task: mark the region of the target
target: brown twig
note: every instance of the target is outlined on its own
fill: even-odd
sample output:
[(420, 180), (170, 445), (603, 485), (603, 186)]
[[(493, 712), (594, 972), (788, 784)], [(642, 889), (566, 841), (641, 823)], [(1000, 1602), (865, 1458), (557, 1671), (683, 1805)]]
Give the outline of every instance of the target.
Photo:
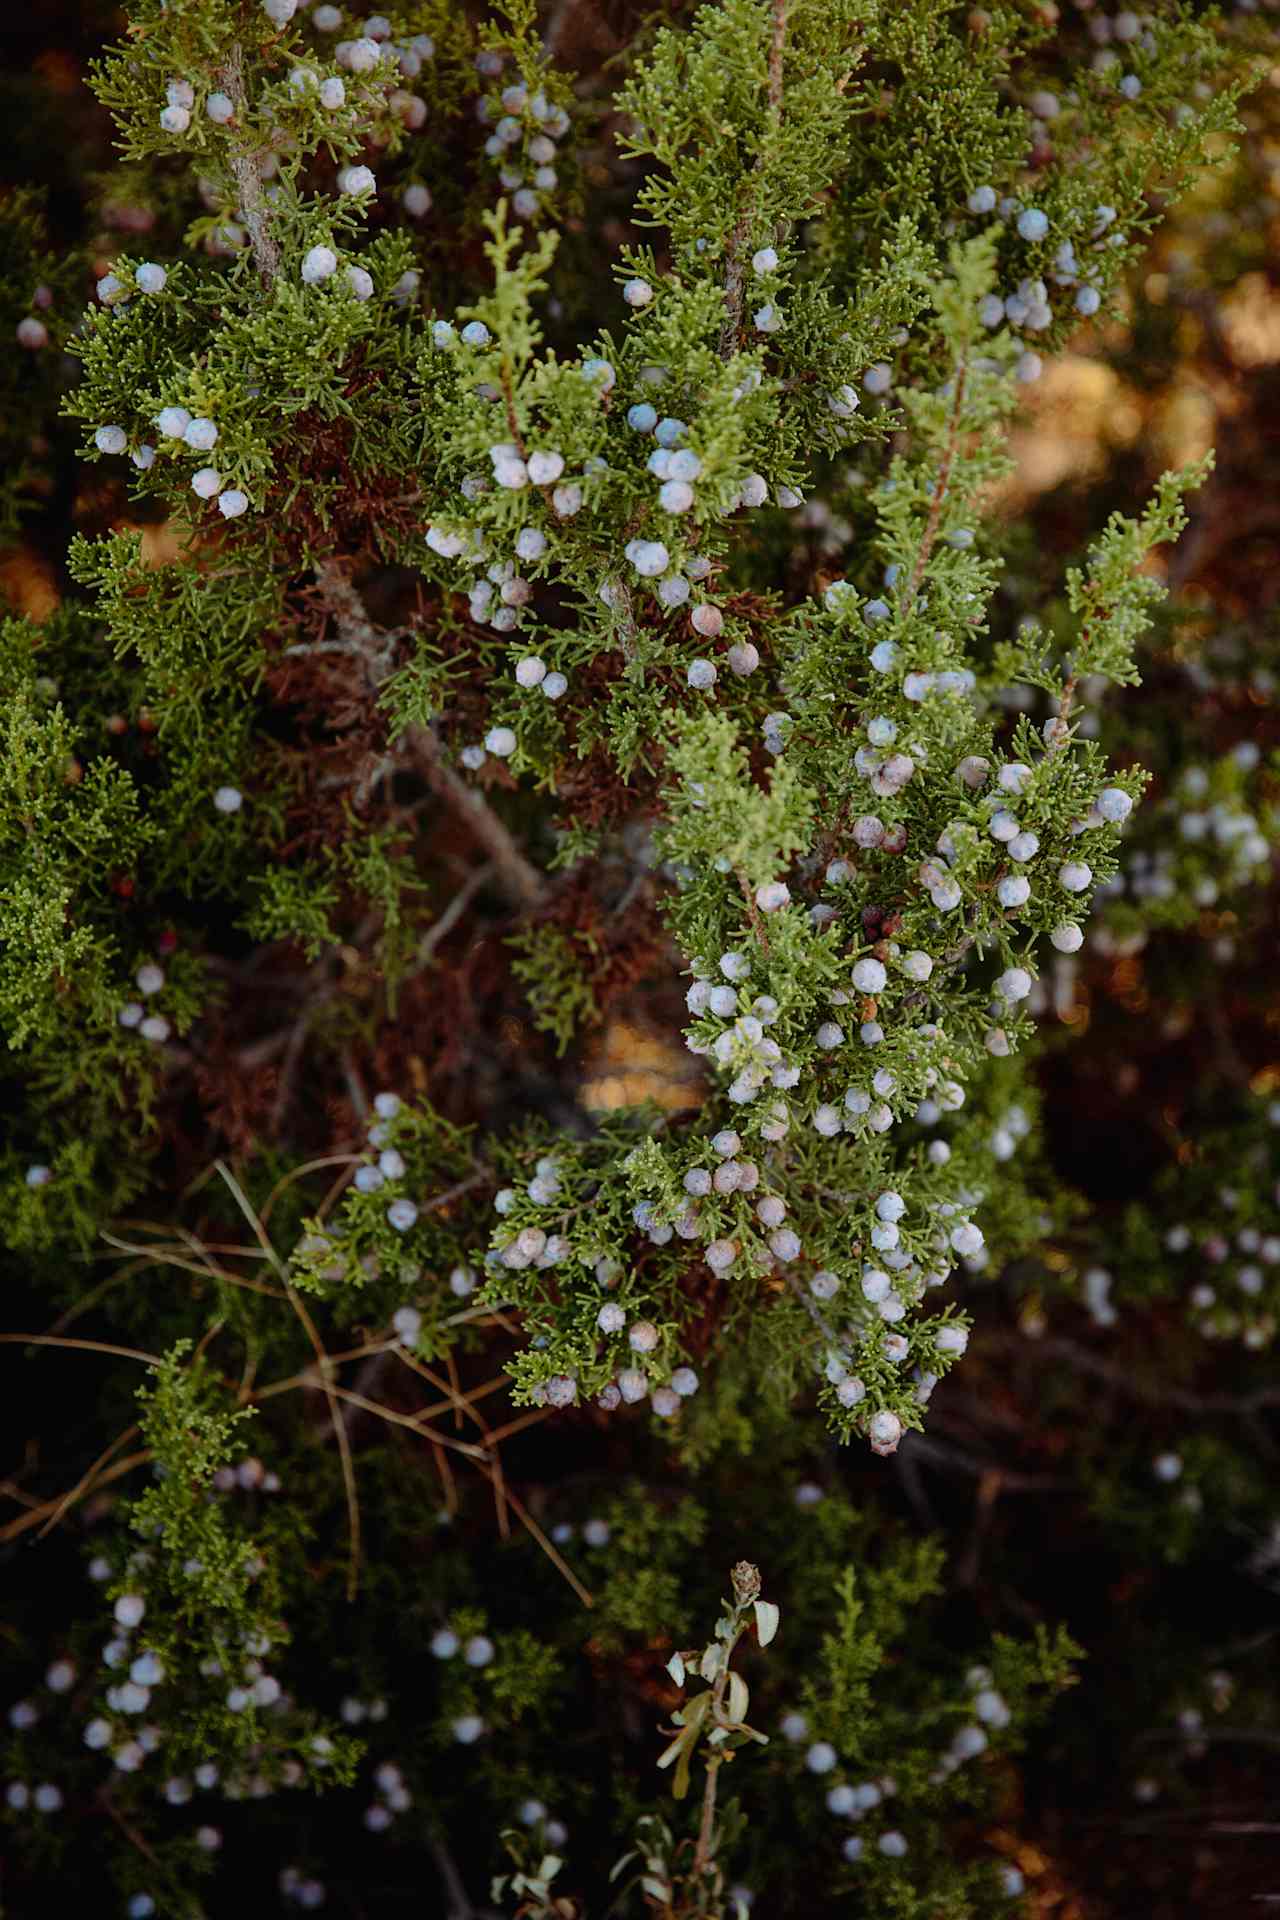
[(903, 600), (904, 611), (908, 611), (914, 602), (936, 542), (958, 445), (966, 384), (967, 364), (962, 360), (957, 364), (953, 379), (953, 394), (945, 449), (931, 495), (924, 533)]
[[(280, 250), (273, 233), (263, 192), (262, 149), (252, 150), (232, 145), (229, 160), (253, 254), (264, 287), (270, 287), (279, 275)], [(233, 102), (234, 120), (243, 121), (247, 108), (241, 49), (238, 42), (218, 74), (221, 88)]]

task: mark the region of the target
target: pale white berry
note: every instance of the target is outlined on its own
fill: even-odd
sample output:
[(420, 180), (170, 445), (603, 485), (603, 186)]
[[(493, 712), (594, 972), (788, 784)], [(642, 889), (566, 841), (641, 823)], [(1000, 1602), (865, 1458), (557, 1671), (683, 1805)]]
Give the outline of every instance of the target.
[(305, 284), (317, 284), (331, 277), (337, 268), (337, 258), (332, 249), (324, 245), (316, 245), (309, 249), (302, 262), (301, 277)]
[(551, 485), (560, 478), (564, 471), (565, 463), (563, 455), (557, 451), (539, 451), (531, 452), (527, 461), (529, 479), (537, 486)]

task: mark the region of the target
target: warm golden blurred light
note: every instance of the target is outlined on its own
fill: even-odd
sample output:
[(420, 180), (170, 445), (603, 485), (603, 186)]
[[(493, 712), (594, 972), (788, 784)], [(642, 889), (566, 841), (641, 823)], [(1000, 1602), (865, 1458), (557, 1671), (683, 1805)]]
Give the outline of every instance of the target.
[(599, 1048), (588, 1063), (580, 1101), (588, 1110), (601, 1111), (651, 1102), (671, 1112), (701, 1106), (705, 1090), (696, 1060), (666, 1034), (650, 1032), (616, 1018), (607, 1027)]

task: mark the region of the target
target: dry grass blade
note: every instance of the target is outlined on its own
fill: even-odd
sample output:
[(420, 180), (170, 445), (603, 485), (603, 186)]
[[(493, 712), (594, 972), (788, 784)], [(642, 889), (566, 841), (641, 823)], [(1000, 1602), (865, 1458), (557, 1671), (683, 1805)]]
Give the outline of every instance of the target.
[[(6, 1544), (38, 1525), (66, 1499), (64, 1494), (42, 1503), (0, 1529), (0, 1544)], [(132, 1453), (100, 1473), (92, 1484), (94, 1489), (109, 1484), (152, 1460), (152, 1451), (148, 1448)], [(86, 1486), (84, 1492), (91, 1491)]]
[(63, 1336), (18, 1333), (0, 1333), (0, 1343), (52, 1347), (97, 1352), (132, 1359), (150, 1366), (158, 1366), (163, 1363), (160, 1356), (145, 1351), (110, 1343)]

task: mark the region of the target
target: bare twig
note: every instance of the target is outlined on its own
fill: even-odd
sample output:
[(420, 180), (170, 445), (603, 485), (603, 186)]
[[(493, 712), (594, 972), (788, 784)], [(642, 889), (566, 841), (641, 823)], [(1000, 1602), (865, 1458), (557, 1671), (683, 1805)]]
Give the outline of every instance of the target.
[(964, 361), (959, 361), (953, 376), (953, 389), (946, 443), (941, 464), (932, 489), (924, 533), (903, 600), (904, 612), (912, 607), (922, 581), (937, 538), (958, 446), (965, 394), (967, 369)]
[[(272, 232), (263, 190), (265, 150), (248, 150), (233, 143), (230, 150), (229, 162), (240, 199), (240, 206), (256, 264), (265, 287), (270, 287), (278, 276), (280, 264), (279, 246)], [(221, 88), (233, 102), (234, 120), (243, 122), (247, 108), (241, 49), (238, 42), (218, 74)]]

